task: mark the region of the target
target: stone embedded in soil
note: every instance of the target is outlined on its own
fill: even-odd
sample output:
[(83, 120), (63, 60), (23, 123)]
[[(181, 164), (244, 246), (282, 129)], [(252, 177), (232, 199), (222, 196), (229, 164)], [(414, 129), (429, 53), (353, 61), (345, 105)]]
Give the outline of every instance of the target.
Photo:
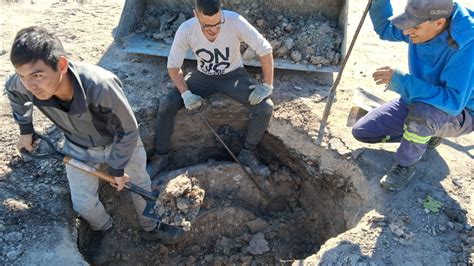
[[(273, 49), (275, 58), (281, 58), (285, 59), (290, 57), (294, 62), (298, 62), (320, 66), (325, 65), (338, 65), (341, 58), (340, 50), (343, 39), (343, 32), (337, 27), (336, 22), (330, 21), (320, 13), (316, 13), (310, 16), (301, 17), (294, 14), (280, 15), (280, 12), (276, 12), (268, 8), (264, 5), (259, 5), (255, 8), (250, 3), (225, 3), (224, 9), (232, 10), (237, 12), (246, 18), (270, 43)], [(182, 10), (188, 10), (190, 6), (179, 4), (172, 10), (158, 6), (152, 6), (147, 8), (135, 32), (143, 34), (147, 37), (171, 44), (175, 33), (178, 28), (183, 22), (192, 17), (192, 12), (187, 12), (183, 13)], [(257, 57), (245, 45), (242, 49), (244, 60), (250, 60)]]
[(264, 220), (260, 218), (257, 219), (246, 223), (246, 224), (252, 234), (263, 231), (263, 230), (269, 226), (269, 224)]
[(248, 253), (254, 255), (261, 255), (271, 250), (268, 244), (268, 241), (266, 241), (263, 233), (259, 233), (255, 235), (253, 235), (248, 247), (244, 250)]
[(160, 216), (163, 222), (172, 225), (181, 227), (186, 231), (190, 231), (192, 223), (196, 217), (204, 200), (205, 191), (200, 188), (198, 180), (196, 178), (190, 177), (186, 174), (182, 174), (172, 179), (160, 190), (160, 194), (156, 202), (156, 214)]

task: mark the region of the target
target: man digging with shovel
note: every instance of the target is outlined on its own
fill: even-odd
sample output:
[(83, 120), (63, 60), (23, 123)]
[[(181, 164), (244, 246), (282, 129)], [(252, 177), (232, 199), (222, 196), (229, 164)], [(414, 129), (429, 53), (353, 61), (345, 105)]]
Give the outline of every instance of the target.
[[(65, 142), (63, 152), (73, 158), (83, 161), (92, 166), (107, 165), (109, 174), (114, 177), (117, 190), (121, 192), (127, 181), (150, 192), (151, 182), (145, 168), (146, 162), (146, 154), (138, 133), (138, 126), (131, 108), (122, 90), (122, 84), (116, 76), (101, 67), (68, 61), (66, 54), (60, 41), (55, 35), (41, 27), (29, 27), (18, 32), (14, 40), (10, 58), (16, 73), (7, 78), (6, 92), (11, 103), (14, 118), (20, 127), (20, 137), (17, 143), (17, 150), (33, 151), (33, 134), (32, 113), (34, 105), (58, 127), (65, 134)], [(104, 237), (112, 229), (112, 219), (106, 212), (98, 196), (99, 178), (66, 164), (66, 171), (74, 210), (88, 222), (93, 232), (88, 254), (92, 263), (96, 264), (106, 262), (100, 250)], [(138, 195), (132, 193), (132, 199), (142, 228), (141, 237), (147, 240), (161, 240), (165, 243), (175, 243), (181, 236), (174, 231), (165, 231), (157, 227), (157, 221), (144, 216), (145, 200)]]
[[(203, 105), (203, 98), (215, 93), (222, 93), (245, 105), (251, 111), (251, 117), (248, 128), (248, 133), (243, 148), (237, 157), (242, 164), (250, 167), (254, 174), (262, 176), (271, 175), (270, 168), (258, 161), (255, 151), (267, 127), (273, 112), (273, 104), (269, 98), (273, 89), (273, 61), (272, 48), (267, 40), (251, 25), (241, 16), (234, 12), (221, 10), (221, 0), (196, 0), (194, 13), (195, 17), (183, 23), (176, 32), (168, 60), (168, 69), (170, 77), (177, 89), (169, 93), (161, 102), (156, 123), (155, 152), (147, 166), (147, 171), (152, 178), (158, 174), (168, 163), (168, 154), (175, 116), (179, 109), (185, 106), (188, 111), (195, 111)], [(240, 42), (246, 42), (259, 55), (262, 67), (264, 83), (253, 85), (250, 77), (243, 66), (240, 50)], [(186, 52), (190, 47), (197, 59), (197, 70), (192, 72), (185, 78), (181, 69)]]
[(470, 133), (473, 129), (474, 101), (474, 12), (451, 0), (408, 0), (404, 13), (392, 17), (393, 12), (389, 0), (374, 0), (370, 10), (370, 14), (375, 30), (383, 40), (407, 42), (409, 46), (409, 74), (387, 67), (380, 68), (372, 75), (377, 84), (385, 84), (386, 88), (400, 94), (400, 99), (396, 99), (373, 110), (355, 124), (352, 132), (355, 138), (361, 141), (370, 143), (385, 142), (401, 142), (395, 156), (396, 163), (380, 181), (382, 187), (391, 191), (401, 190), (416, 174), (416, 162), (420, 160), (427, 148), (435, 148), (444, 137), (455, 137)]

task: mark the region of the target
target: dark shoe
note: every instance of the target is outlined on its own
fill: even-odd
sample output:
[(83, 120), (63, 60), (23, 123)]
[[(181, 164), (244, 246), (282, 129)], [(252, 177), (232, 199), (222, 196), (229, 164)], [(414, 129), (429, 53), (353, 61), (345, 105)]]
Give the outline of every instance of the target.
[(254, 152), (255, 151), (245, 149), (243, 148), (239, 154), (237, 158), (242, 164), (247, 166), (251, 169), (254, 174), (265, 177), (270, 175), (271, 173), (270, 169), (265, 165), (258, 161), (258, 160)]
[(416, 172), (416, 168), (415, 165), (407, 166), (402, 166), (396, 163), (388, 172), (386, 175), (384, 175), (380, 181), (380, 185), (384, 188), (391, 191), (398, 191), (402, 189), (414, 176)]
[(183, 239), (185, 235), (185, 231), (183, 229), (168, 225), (163, 223), (159, 223), (153, 230), (149, 231), (141, 231), (140, 233), (140, 237), (145, 240), (150, 241), (160, 240), (164, 244), (175, 244), (182, 240)]
[(164, 154), (166, 155), (156, 155), (152, 156), (149, 163), (147, 164), (146, 169), (147, 173), (149, 174), (150, 178), (154, 178), (158, 173), (168, 165), (168, 154)]
[(90, 244), (87, 251), (87, 256), (89, 260), (89, 262), (93, 265), (100, 265), (106, 263), (108, 258), (107, 254), (102, 247), (104, 243), (104, 240), (107, 234), (111, 233), (112, 229), (113, 228), (108, 228), (110, 229), (104, 230), (92, 231), (92, 234), (90, 240)]
[(427, 144), (427, 149), (434, 149), (441, 144), (441, 143), (443, 139), (444, 138), (434, 136), (432, 137), (431, 138)]

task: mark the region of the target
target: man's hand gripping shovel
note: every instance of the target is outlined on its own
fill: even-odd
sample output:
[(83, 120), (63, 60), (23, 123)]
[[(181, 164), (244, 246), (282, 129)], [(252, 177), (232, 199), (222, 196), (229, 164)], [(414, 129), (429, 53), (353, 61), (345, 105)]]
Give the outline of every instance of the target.
[[(56, 159), (74, 167), (111, 184), (116, 184), (114, 177), (108, 174), (88, 165), (83, 162), (64, 154), (56, 149), (51, 141), (47, 138), (38, 134), (33, 134), (33, 140), (40, 139), (47, 143), (49, 149), (45, 152), (39, 153), (35, 152), (31, 153), (24, 148), (20, 150), (20, 154), (37, 159)], [(143, 213), (144, 216), (152, 219), (158, 221), (157, 227), (166, 232), (168, 232), (177, 238), (182, 236), (185, 232), (182, 228), (163, 223), (160, 217), (155, 213), (156, 205), (156, 200), (158, 197), (158, 192), (151, 192), (137, 186), (130, 182), (126, 182), (125, 187), (126, 189), (141, 196), (146, 202), (146, 206)]]

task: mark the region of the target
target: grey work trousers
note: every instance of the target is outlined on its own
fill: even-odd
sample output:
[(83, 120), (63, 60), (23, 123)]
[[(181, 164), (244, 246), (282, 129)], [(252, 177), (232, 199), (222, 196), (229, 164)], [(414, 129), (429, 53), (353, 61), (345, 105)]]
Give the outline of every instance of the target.
[(415, 102), (410, 105), (400, 99), (396, 99), (373, 110), (363, 117), (353, 126), (352, 133), (355, 138), (360, 141), (369, 143), (388, 142), (401, 142), (400, 146), (397, 151), (395, 157), (398, 164), (406, 166), (416, 163), (426, 151), (429, 139), (433, 136), (444, 138), (447, 137), (455, 137), (471, 133), (474, 130), (473, 117), (469, 110), (465, 109), (457, 116), (450, 115), (431, 105), (420, 102)]
[[(262, 138), (264, 133), (267, 128), (273, 113), (273, 102), (268, 97), (256, 105), (250, 105), (248, 98), (252, 91), (248, 87), (253, 84), (251, 79), (245, 68), (242, 67), (224, 75), (212, 76), (206, 75), (196, 70), (186, 76), (186, 84), (191, 92), (202, 97), (206, 97), (216, 93), (221, 93), (226, 95), (239, 102), (248, 108), (251, 113), (251, 117), (249, 123), (247, 136), (244, 145), (246, 149), (254, 150)], [(155, 128), (155, 154), (165, 154), (169, 152), (171, 135), (173, 131), (175, 115), (184, 105), (182, 98), (178, 90), (174, 90), (161, 100)]]
[[(66, 165), (66, 171), (74, 210), (90, 224), (92, 230), (106, 230), (112, 226), (111, 218), (106, 212), (103, 205), (99, 200), (98, 190), (99, 184), (99, 179), (70, 165)], [(146, 190), (151, 191), (151, 181), (146, 171), (146, 153), (142, 141), (139, 139), (137, 145), (130, 160), (124, 172), (130, 176), (130, 182)], [(63, 150), (63, 152), (71, 157), (84, 162), (93, 167), (99, 168), (101, 164), (106, 164), (110, 156), (112, 145), (85, 149), (74, 144), (66, 140)], [(155, 228), (157, 222), (152, 219), (146, 217), (142, 214), (146, 204), (145, 200), (139, 195), (132, 193), (132, 200), (139, 219), (139, 223), (145, 231), (149, 231)]]

